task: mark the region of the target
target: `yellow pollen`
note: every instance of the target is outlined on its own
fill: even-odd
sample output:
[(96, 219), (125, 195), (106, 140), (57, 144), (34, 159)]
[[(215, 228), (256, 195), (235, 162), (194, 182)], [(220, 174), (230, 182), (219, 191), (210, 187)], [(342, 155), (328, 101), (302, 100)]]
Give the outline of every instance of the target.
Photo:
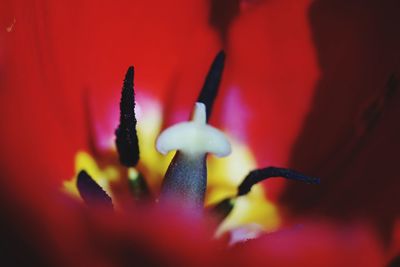
[[(141, 112), (137, 127), (140, 151), (140, 162), (136, 169), (132, 168), (126, 169), (111, 164), (100, 167), (95, 158), (85, 151), (78, 151), (75, 158), (75, 175), (63, 183), (63, 191), (77, 199), (81, 199), (76, 184), (76, 177), (80, 170), (86, 170), (91, 176), (107, 193), (113, 200), (117, 207), (119, 206), (115, 201), (114, 193), (111, 185), (119, 181), (123, 175), (132, 180), (136, 180), (140, 171), (145, 177), (151, 191), (157, 195), (161, 185), (163, 176), (172, 158), (173, 152), (164, 157), (156, 151), (155, 146), (156, 139), (161, 130), (162, 120), (162, 111), (158, 103), (151, 101), (150, 105), (141, 106)], [(237, 192), (237, 187), (249, 172), (257, 167), (255, 158), (247, 146), (226, 133), (232, 146), (232, 154), (225, 158), (208, 157), (208, 176), (206, 200), (205, 206), (213, 205), (225, 198), (235, 196)], [(217, 236), (237, 228), (255, 224), (260, 226), (263, 230), (268, 232), (277, 229), (280, 223), (280, 219), (276, 205), (268, 200), (265, 195), (265, 188), (260, 185), (255, 185), (249, 194), (236, 199), (234, 208), (227, 218), (222, 222), (216, 233)], [(110, 147), (110, 151), (115, 152), (115, 148)], [(115, 158), (119, 157), (115, 153)]]

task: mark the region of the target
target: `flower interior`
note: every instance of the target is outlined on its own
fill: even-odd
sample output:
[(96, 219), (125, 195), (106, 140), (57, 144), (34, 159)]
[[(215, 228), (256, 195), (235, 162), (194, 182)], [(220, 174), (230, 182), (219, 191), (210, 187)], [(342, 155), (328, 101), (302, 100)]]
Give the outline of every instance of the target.
[(272, 231), (278, 228), (280, 219), (276, 205), (267, 199), (265, 188), (258, 183), (272, 177), (281, 177), (317, 185), (320, 180), (286, 168), (269, 167), (257, 169), (254, 157), (246, 144), (234, 138), (229, 132), (215, 128), (208, 124), (224, 68), (225, 54), (221, 51), (214, 60), (193, 109), (191, 120), (173, 125), (162, 131), (162, 116), (159, 104), (154, 101), (141, 105), (139, 121), (138, 111), (135, 100), (134, 83), (134, 67), (129, 67), (124, 80), (120, 104), (120, 118), (119, 125), (115, 132), (115, 145), (110, 146), (107, 155), (95, 155), (86, 151), (78, 151), (75, 158), (76, 175), (63, 183), (63, 190), (73, 197), (82, 200), (88, 207), (101, 207), (117, 211), (128, 209), (130, 205), (141, 205), (141, 203), (153, 203), (157, 205), (172, 204), (192, 213), (215, 217), (220, 223), (216, 232), (217, 236), (237, 228), (246, 226), (250, 231)]

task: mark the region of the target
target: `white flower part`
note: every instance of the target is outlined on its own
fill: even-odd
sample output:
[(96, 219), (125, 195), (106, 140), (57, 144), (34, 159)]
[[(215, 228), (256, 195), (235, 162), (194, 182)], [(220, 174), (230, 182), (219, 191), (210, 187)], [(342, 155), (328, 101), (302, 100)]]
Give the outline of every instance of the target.
[(205, 154), (206, 153), (211, 153), (219, 157), (225, 157), (231, 153), (231, 146), (227, 138), (224, 133), (206, 123), (206, 108), (203, 103), (197, 102), (195, 105), (191, 121), (179, 123), (168, 128), (160, 134), (156, 142), (156, 149), (161, 153), (165, 155), (170, 151), (177, 150), (193, 155)]
[(244, 225), (238, 228), (234, 229), (229, 233), (231, 233), (229, 243), (230, 246), (253, 239), (257, 238), (258, 237), (264, 233), (263, 229), (261, 225), (255, 223), (251, 223), (251, 224)]

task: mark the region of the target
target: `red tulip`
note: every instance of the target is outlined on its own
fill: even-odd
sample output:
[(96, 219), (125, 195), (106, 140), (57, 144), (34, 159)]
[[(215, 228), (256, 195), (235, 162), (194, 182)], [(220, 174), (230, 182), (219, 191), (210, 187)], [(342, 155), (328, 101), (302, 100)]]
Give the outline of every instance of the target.
[[(384, 86), (392, 73), (397, 76), (400, 42), (395, 15), (399, 7), (397, 1), (367, 1), (366, 5), (356, 2), (270, 0), (266, 1), (176, 1), (102, 3), (90, 1), (55, 3), (44, 1), (6, 1), (0, 5), (0, 59), (1, 112), (0, 131), (1, 208), (4, 218), (3, 235), (8, 243), (4, 260), (12, 259), (14, 264), (72, 266), (166, 266), (223, 266), (227, 265), (262, 266), (381, 266), (398, 253), (397, 235), (388, 227), (398, 218), (396, 176), (397, 129), (393, 125), (398, 111), (396, 85)], [(136, 67), (135, 86), (139, 97), (152, 99), (162, 106), (165, 127), (188, 116), (213, 56), (222, 46), (227, 53), (226, 68), (211, 123), (225, 130), (251, 150), (260, 167), (272, 165), (292, 166), (322, 178), (322, 186), (316, 187), (289, 186), (281, 197), (285, 216), (281, 231), (262, 235), (255, 240), (229, 246), (223, 238), (212, 240), (215, 222), (156, 206), (130, 207), (129, 212), (113, 213), (100, 209), (89, 210), (61, 192), (62, 183), (74, 175), (74, 159), (79, 150), (89, 151), (93, 146), (88, 141), (90, 135), (100, 153), (115, 130), (122, 75), (129, 64)], [(282, 190), (283, 182), (267, 182), (266, 189), (268, 199), (275, 200)], [(386, 227), (386, 248), (370, 223)], [(89, 108), (92, 122), (88, 124), (85, 108)], [(327, 215), (327, 220), (309, 221)]]

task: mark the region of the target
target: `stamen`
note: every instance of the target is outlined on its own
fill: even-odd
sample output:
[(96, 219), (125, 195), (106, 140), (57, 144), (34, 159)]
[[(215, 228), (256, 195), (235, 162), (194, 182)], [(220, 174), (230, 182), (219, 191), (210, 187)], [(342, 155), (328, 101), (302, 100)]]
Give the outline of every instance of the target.
[(206, 107), (207, 121), (208, 121), (211, 115), (213, 104), (218, 92), (218, 90), (224, 67), (225, 55), (224, 51), (220, 51), (215, 58), (211, 66), (206, 78), (202, 89), (198, 97), (197, 102), (204, 103)]
[(151, 196), (151, 194), (147, 183), (142, 174), (133, 168), (129, 168), (128, 171), (128, 179), (130, 187), (131, 190), (133, 195), (136, 200), (148, 200)]
[(86, 171), (83, 170), (79, 172), (77, 179), (77, 187), (80, 194), (85, 203), (90, 207), (105, 207), (109, 209), (113, 209), (113, 205), (111, 199), (107, 194), (91, 177)]
[(135, 101), (133, 81), (134, 77), (134, 69), (132, 65), (128, 70), (126, 74), (122, 90), (120, 105), (120, 123), (115, 133), (116, 135), (116, 144), (121, 164), (127, 167), (131, 167), (136, 166), (139, 160), (139, 150), (138, 139), (137, 135), (136, 128), (137, 121), (135, 115)]
[(234, 197), (230, 198), (226, 198), (214, 205), (213, 207), (209, 208), (209, 213), (211, 214), (220, 221), (223, 221), (230, 213), (233, 209), (235, 205), (236, 199), (237, 198)]
[(194, 207), (197, 209), (203, 209), (207, 180), (207, 176), (206, 159), (207, 153), (212, 153), (219, 157), (228, 156), (231, 151), (231, 147), (227, 139), (223, 133), (207, 124), (211, 114), (213, 104), (216, 97), (224, 66), (225, 55), (222, 50), (216, 57), (211, 67), (199, 96), (193, 112), (192, 121), (177, 124), (165, 130), (157, 139), (156, 148), (160, 153), (165, 154), (172, 150), (177, 150), (177, 151), (165, 175), (162, 187), (161, 198), (161, 202), (165, 199), (178, 201), (188, 207)]
[(273, 167), (268, 167), (261, 169), (257, 169), (250, 172), (239, 186), (237, 195), (240, 196), (247, 194), (251, 190), (252, 186), (256, 184), (269, 178), (276, 177), (281, 177), (293, 180), (301, 181), (310, 184), (319, 184), (320, 180), (317, 178), (307, 176), (295, 171), (289, 169)]

